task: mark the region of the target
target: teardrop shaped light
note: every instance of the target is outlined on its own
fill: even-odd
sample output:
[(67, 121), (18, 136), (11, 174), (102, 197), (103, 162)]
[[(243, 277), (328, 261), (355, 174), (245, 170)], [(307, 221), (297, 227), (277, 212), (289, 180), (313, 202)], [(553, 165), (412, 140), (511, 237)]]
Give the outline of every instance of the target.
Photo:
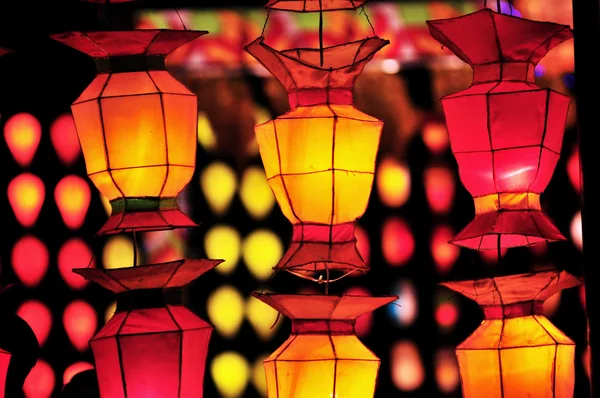
[(95, 263), (93, 259), (93, 253), (87, 244), (81, 238), (71, 238), (63, 244), (59, 251), (57, 258), (57, 263), (59, 272), (65, 283), (73, 290), (80, 290), (87, 286), (89, 281), (79, 275), (72, 272), (73, 268), (84, 268), (90, 266), (94, 267)]
[(23, 173), (13, 179), (8, 186), (8, 196), (10, 204), (17, 219), (22, 226), (26, 228), (30, 228), (36, 223), (45, 198), (45, 188), (42, 180), (38, 177), (30, 173)]
[(39, 285), (48, 270), (49, 260), (49, 253), (45, 244), (37, 238), (31, 235), (27, 235), (18, 240), (13, 247), (11, 257), (13, 270), (23, 285), (30, 288), (34, 288)]
[(211, 322), (215, 327), (218, 333), (227, 338), (231, 338), (237, 334), (242, 324), (244, 315), (244, 301), (238, 290), (231, 286), (221, 286), (213, 291), (209, 297), (207, 303), (207, 311)]
[(214, 162), (201, 171), (200, 182), (204, 195), (212, 212), (218, 215), (224, 214), (229, 208), (237, 188), (237, 178), (233, 169), (228, 165), (222, 162)]
[(82, 225), (84, 221), (90, 204), (91, 194), (88, 183), (81, 177), (74, 175), (69, 175), (62, 178), (56, 186), (54, 194), (55, 200), (63, 221), (67, 227), (73, 230), (79, 229)]
[(51, 398), (56, 382), (56, 376), (54, 371), (50, 365), (45, 361), (41, 359), (38, 359), (36, 364), (28, 375), (23, 386), (23, 391), (26, 398)]
[(60, 160), (64, 165), (69, 166), (73, 165), (80, 155), (82, 153), (73, 118), (71, 114), (62, 114), (54, 120), (50, 128), (50, 137), (54, 148)]
[(278, 315), (279, 313), (271, 307), (259, 300), (251, 296), (247, 299), (246, 306), (246, 316), (249, 322), (256, 333), (263, 341), (268, 341), (277, 331), (282, 320)]
[(88, 350), (89, 346), (89, 341), (93, 336), (96, 331), (98, 322), (96, 312), (91, 305), (84, 301), (80, 300), (75, 300), (67, 305), (63, 313), (63, 325), (72, 344), (79, 352), (84, 352)]
[(273, 267), (275, 267), (283, 255), (283, 246), (280, 239), (274, 232), (264, 229), (260, 229), (252, 232), (245, 238), (243, 246), (243, 258), (246, 265), (249, 270), (255, 278), (261, 281), (267, 280), (273, 272)]
[(30, 299), (22, 303), (17, 311), (17, 315), (27, 322), (33, 331), (37, 339), (41, 348), (43, 346), (47, 339), (51, 330), (53, 323), (52, 315), (48, 307), (43, 303), (37, 300)]
[(268, 184), (264, 170), (256, 166), (251, 166), (244, 171), (240, 187), (240, 196), (241, 200), (249, 214), (255, 219), (260, 220), (264, 218), (270, 213), (274, 206), (275, 202), (275, 198)]
[(26, 167), (30, 164), (34, 157), (39, 145), (41, 136), (41, 125), (35, 116), (27, 113), (19, 113), (9, 118), (6, 122), (4, 128), (4, 136), (9, 149), (15, 160), (21, 167)]

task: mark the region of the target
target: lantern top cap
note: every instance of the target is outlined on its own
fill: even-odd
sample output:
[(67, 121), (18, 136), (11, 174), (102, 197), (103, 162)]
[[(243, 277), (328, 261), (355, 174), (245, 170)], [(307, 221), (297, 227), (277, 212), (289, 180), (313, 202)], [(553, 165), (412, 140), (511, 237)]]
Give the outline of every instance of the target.
[(328, 295), (298, 294), (285, 294), (263, 293), (253, 292), (252, 295), (256, 298), (262, 301), (290, 319), (317, 320), (354, 320), (361, 316), (398, 299), (398, 296), (384, 296), (378, 297), (351, 295), (335, 296)]
[(330, 11), (351, 10), (356, 9), (364, 5), (369, 0), (269, 0), (265, 7), (266, 8), (272, 10), (276, 10), (296, 12), (309, 12)]
[(262, 64), (284, 87), (288, 93), (300, 91), (307, 89), (339, 89), (352, 90), (356, 78), (375, 54), (378, 51), (390, 42), (375, 36), (356, 41), (323, 48), (322, 53), (323, 62), (321, 66), (321, 49), (299, 48), (279, 51), (272, 48), (264, 42), (264, 37), (261, 36), (246, 46), (245, 50)]
[(476, 302), (482, 306), (498, 305), (502, 306), (529, 301), (544, 301), (560, 291), (569, 288), (577, 286), (583, 283), (582, 279), (574, 276), (566, 271), (551, 270), (529, 273), (472, 280), (440, 283), (441, 285), (453, 290)]
[(486, 8), (475, 12), (454, 18), (426, 21), (432, 37), (449, 49), (462, 60), (472, 66), (484, 64), (518, 62), (536, 64), (553, 48), (559, 44), (573, 37), (573, 33), (569, 26), (557, 24), (552, 22), (541, 22), (498, 13)]
[(176, 30), (166, 30), (150, 29), (148, 30), (114, 31), (80, 32), (70, 32), (62, 33), (51, 36), (53, 39), (95, 58), (107, 58), (121, 56), (143, 55), (148, 56), (160, 56), (165, 57), (182, 45), (208, 33), (204, 31)]
[(115, 293), (122, 293), (128, 291), (144, 289), (157, 289), (180, 288), (185, 286), (198, 277), (220, 264), (224, 260), (192, 259), (184, 259), (175, 261), (124, 268), (112, 269), (84, 268), (74, 269), (73, 272), (82, 276), (86, 279), (94, 282)]

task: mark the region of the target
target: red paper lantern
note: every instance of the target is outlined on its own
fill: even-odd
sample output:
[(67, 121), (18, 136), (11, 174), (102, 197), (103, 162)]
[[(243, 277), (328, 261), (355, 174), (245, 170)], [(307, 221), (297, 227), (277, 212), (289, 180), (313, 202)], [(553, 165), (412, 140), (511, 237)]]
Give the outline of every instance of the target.
[(485, 312), (485, 319), (477, 330), (457, 347), (456, 351), (461, 377), (464, 398), (507, 398), (520, 397), (543, 398), (572, 398), (575, 376), (575, 343), (559, 330), (544, 315), (543, 302), (562, 290), (579, 285), (583, 281), (565, 272), (544, 271), (536, 273), (513, 275), (476, 280), (441, 283), (445, 286), (477, 302)]
[(573, 36), (569, 26), (518, 18), (484, 9), (461, 17), (427, 22), (432, 36), (473, 68), (473, 84), (465, 90), (443, 97), (441, 101), (446, 118), (452, 150), (457, 161), (461, 180), (475, 200), (476, 218), (452, 239), (453, 244), (479, 250), (526, 246), (543, 241), (565, 240), (562, 235), (541, 210), (539, 197), (549, 182), (560, 154), (569, 101), (569, 97), (550, 89), (540, 87), (534, 84), (534, 67), (549, 50)]
[(351, 398), (373, 398), (380, 361), (371, 351), (360, 342), (355, 333), (356, 322), (357, 318), (397, 299), (397, 296), (381, 297), (358, 296), (298, 295), (252, 293), (257, 298), (292, 320), (292, 332), (287, 341), (264, 361), (269, 397), (288, 398), (340, 397)]
[(357, 271), (366, 272), (369, 268), (357, 250), (354, 231), (356, 222), (366, 209), (372, 186), (380, 135), (383, 123), (355, 108), (353, 97), (354, 83), (368, 62), (388, 41), (375, 36), (354, 42), (320, 49), (294, 49), (279, 51), (267, 45), (262, 37), (247, 45), (246, 50), (269, 70), (287, 91), (291, 110), (285, 114), (255, 127), (258, 144), (269, 184), (284, 214), (294, 226), (291, 246), (275, 268), (284, 270), (311, 278), (312, 273), (322, 271), (336, 271), (346, 274)]
[(71, 107), (89, 178), (110, 202), (112, 209), (111, 216), (99, 233), (168, 229), (196, 226), (179, 208), (176, 199), (178, 195), (189, 182), (195, 170), (197, 138), (197, 97), (167, 72), (165, 65), (165, 57), (176, 48), (207, 33), (198, 31), (158, 30), (140, 30), (136, 31), (91, 32), (71, 32), (54, 35), (54, 39), (94, 58), (98, 74)]
[(117, 294), (117, 308), (115, 314), (90, 342), (95, 361), (101, 397), (106, 398), (201, 398), (203, 394), (203, 379), (209, 341), (213, 327), (182, 305), (178, 296), (170, 297), (194, 279), (219, 264), (221, 260), (184, 260), (127, 268), (104, 270), (93, 268), (76, 269), (75, 272)]

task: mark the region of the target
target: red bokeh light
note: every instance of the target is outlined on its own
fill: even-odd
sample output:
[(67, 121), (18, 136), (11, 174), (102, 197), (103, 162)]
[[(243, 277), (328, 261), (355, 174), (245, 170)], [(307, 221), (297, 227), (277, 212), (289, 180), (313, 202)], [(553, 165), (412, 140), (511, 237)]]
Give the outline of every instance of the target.
[(73, 118), (71, 114), (64, 114), (57, 117), (52, 124), (50, 128), (50, 137), (54, 148), (61, 162), (67, 166), (71, 166), (78, 158), (80, 156), (81, 150)]
[(453, 326), (456, 322), (458, 318), (458, 310), (455, 304), (451, 302), (444, 302), (437, 306), (435, 313), (435, 317), (436, 321), (440, 327), (444, 328), (448, 328)]
[(30, 235), (23, 237), (14, 245), (11, 258), (13, 270), (23, 285), (30, 288), (34, 288), (39, 284), (46, 274), (49, 263), (49, 255), (48, 250), (44, 243), (35, 237)]
[(444, 152), (448, 149), (449, 145), (449, 139), (447, 131), (444, 123), (436, 122), (431, 122), (426, 124), (423, 128), (422, 133), (422, 137), (425, 144), (430, 151), (434, 154), (440, 154)]
[(63, 324), (67, 334), (72, 344), (78, 351), (83, 352), (89, 348), (89, 341), (93, 336), (96, 330), (98, 323), (97, 315), (94, 309), (87, 302), (79, 300), (75, 300), (68, 304), (63, 313)]
[(58, 270), (66, 284), (73, 290), (79, 290), (88, 285), (89, 281), (71, 271), (75, 268), (84, 268), (89, 266), (91, 261), (91, 266), (95, 266), (95, 263), (93, 259), (93, 254), (87, 244), (81, 238), (71, 238), (60, 248), (57, 259)]
[(443, 225), (439, 225), (434, 228), (431, 239), (431, 245), (430, 249), (437, 271), (442, 274), (447, 273), (451, 268), (458, 258), (461, 250), (456, 246), (448, 243), (454, 234), (454, 232), (449, 226)]
[(17, 311), (17, 315), (27, 322), (33, 331), (37, 339), (40, 346), (43, 346), (47, 339), (53, 324), (53, 320), (52, 315), (48, 307), (42, 302), (35, 300), (28, 300), (21, 304), (21, 305)]
[(426, 169), (424, 173), (424, 182), (427, 201), (433, 213), (442, 214), (448, 213), (454, 201), (455, 191), (455, 183), (454, 176), (448, 167), (442, 166), (433, 166)]
[(567, 170), (567, 174), (570, 182), (574, 189), (578, 192), (580, 192), (581, 188), (580, 168), (580, 164), (579, 153), (578, 149), (575, 147), (570, 155), (566, 165)]
[(51, 366), (45, 360), (38, 359), (36, 364), (26, 378), (23, 388), (26, 398), (50, 398), (54, 389), (56, 380), (55, 379), (55, 374)]
[(384, 257), (389, 264), (393, 266), (398, 266), (403, 265), (411, 259), (415, 249), (415, 241), (411, 230), (407, 222), (401, 219), (394, 217), (386, 219), (382, 229), (382, 250)]
[(94, 367), (91, 363), (85, 362), (75, 362), (66, 368), (63, 374), (63, 386), (67, 385), (72, 379), (76, 375), (84, 371), (94, 369)]

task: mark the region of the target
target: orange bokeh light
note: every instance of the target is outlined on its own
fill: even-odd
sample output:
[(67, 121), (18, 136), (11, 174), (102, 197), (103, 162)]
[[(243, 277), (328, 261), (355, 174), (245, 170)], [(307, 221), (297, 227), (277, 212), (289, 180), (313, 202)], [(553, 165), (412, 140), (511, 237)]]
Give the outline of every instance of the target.
[(71, 114), (64, 114), (57, 117), (52, 124), (50, 128), (50, 137), (54, 148), (61, 162), (67, 166), (71, 166), (78, 158), (80, 156), (81, 150), (73, 118)]
[(36, 222), (43, 204), (45, 196), (45, 188), (41, 179), (33, 174), (27, 173), (23, 173), (13, 179), (8, 186), (8, 198), (14, 213), (17, 219), (22, 226), (26, 228), (32, 227)]
[(383, 159), (379, 165), (376, 175), (376, 183), (379, 196), (383, 204), (390, 207), (399, 207), (405, 204), (409, 199), (411, 191), (411, 183), (410, 172), (407, 166), (390, 157)]
[(391, 354), (392, 370), (392, 380), (395, 386), (402, 391), (409, 392), (417, 390), (422, 384), (425, 378), (425, 370), (417, 347), (414, 342), (408, 341), (402, 341), (396, 343), (392, 348)]
[(33, 288), (39, 284), (46, 274), (49, 263), (49, 254), (46, 245), (34, 236), (27, 235), (18, 240), (13, 247), (11, 259), (13, 270), (19, 279), (26, 287)]
[(94, 309), (87, 302), (80, 300), (75, 300), (68, 304), (63, 313), (63, 324), (67, 334), (72, 344), (78, 351), (83, 352), (89, 348), (89, 341), (93, 336), (96, 330), (98, 323), (97, 315)]
[(440, 390), (445, 393), (450, 393), (456, 390), (460, 384), (460, 376), (457, 362), (454, 350), (450, 349), (442, 349), (436, 353), (435, 360), (435, 378)]
[(384, 257), (388, 263), (393, 266), (400, 266), (405, 264), (411, 259), (415, 249), (415, 241), (410, 227), (407, 222), (399, 218), (391, 217), (386, 220), (382, 229), (382, 250)]
[(10, 151), (18, 164), (23, 167), (29, 166), (38, 148), (41, 136), (41, 126), (38, 120), (33, 115), (26, 113), (19, 113), (7, 120), (4, 129), (4, 136)]
[(440, 154), (444, 152), (448, 149), (449, 145), (449, 139), (447, 131), (445, 125), (442, 123), (435, 122), (431, 122), (426, 124), (423, 128), (422, 133), (422, 138), (425, 144), (430, 151), (434, 154)]
[(55, 200), (63, 220), (66, 226), (71, 229), (76, 229), (80, 228), (84, 221), (90, 202), (91, 196), (90, 189), (87, 182), (79, 176), (73, 175), (63, 177), (56, 186), (54, 193)]

